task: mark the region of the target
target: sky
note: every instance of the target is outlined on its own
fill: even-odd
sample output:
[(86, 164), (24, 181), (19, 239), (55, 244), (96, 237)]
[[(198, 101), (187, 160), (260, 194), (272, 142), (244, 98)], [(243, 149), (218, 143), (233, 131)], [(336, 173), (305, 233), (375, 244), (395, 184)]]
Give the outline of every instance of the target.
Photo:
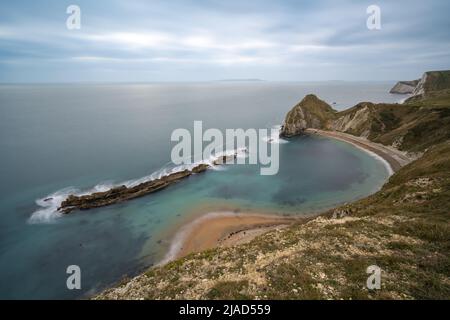
[[(261, 79), (269, 81), (318, 81), (337, 80), (360, 81), (406, 80), (419, 78), (424, 71), (450, 69), (450, 0), (351, 1), (244, 0), (86, 0), (16, 0), (2, 2), (0, 12), (0, 83), (116, 82), (209, 81), (228, 79)], [(69, 5), (77, 5), (81, 10), (80, 29), (67, 29), (66, 22), (70, 15), (66, 11)], [(366, 23), (370, 15), (366, 10), (371, 4), (380, 7), (381, 29), (369, 30)]]

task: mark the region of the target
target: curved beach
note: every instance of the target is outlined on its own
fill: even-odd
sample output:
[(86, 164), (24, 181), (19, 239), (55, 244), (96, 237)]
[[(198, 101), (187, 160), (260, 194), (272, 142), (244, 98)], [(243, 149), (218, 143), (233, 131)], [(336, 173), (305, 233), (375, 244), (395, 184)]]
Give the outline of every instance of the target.
[(351, 144), (370, 153), (374, 153), (375, 154), (388, 163), (392, 171), (395, 172), (399, 170), (400, 168), (414, 160), (414, 159), (407, 155), (406, 153), (396, 149), (395, 148), (372, 142), (364, 138), (351, 135), (346, 133), (334, 131), (328, 131), (316, 129), (306, 129), (306, 132), (310, 134), (316, 134), (346, 142)]
[(177, 233), (168, 254), (161, 264), (168, 262), (174, 259), (183, 257), (193, 253), (199, 252), (221, 246), (231, 246), (246, 243), (261, 234), (276, 229), (283, 228), (295, 222), (308, 220), (306, 218), (286, 217), (274, 215), (249, 213), (239, 213), (226, 211), (224, 212), (211, 212), (195, 219), (182, 227)]
[[(297, 217), (297, 218), (263, 214), (224, 212), (210, 212), (190, 222), (181, 228), (177, 233), (172, 243), (171, 249), (162, 264), (187, 255), (221, 246), (231, 246), (245, 243), (250, 241), (259, 235), (278, 228), (283, 228), (295, 222), (305, 222), (311, 219), (311, 217)], [(314, 129), (306, 129), (307, 134), (315, 134), (349, 143), (356, 147), (376, 156), (379, 160), (383, 161), (386, 165), (390, 175), (397, 171), (403, 166), (407, 164), (413, 160), (403, 152), (396, 149), (372, 142), (362, 138), (339, 132), (318, 130)]]

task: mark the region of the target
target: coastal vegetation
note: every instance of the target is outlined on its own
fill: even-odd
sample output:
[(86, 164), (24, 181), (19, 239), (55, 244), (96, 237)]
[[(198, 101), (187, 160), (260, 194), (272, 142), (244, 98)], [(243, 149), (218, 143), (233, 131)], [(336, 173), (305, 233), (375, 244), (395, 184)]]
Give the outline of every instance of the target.
[[(416, 155), (418, 159), (399, 169), (379, 191), (364, 199), (328, 211), (315, 218), (262, 234), (247, 243), (231, 247), (220, 247), (198, 253), (194, 253), (165, 265), (151, 268), (147, 272), (103, 292), (95, 299), (448, 299), (450, 295), (450, 98), (448, 87), (443, 89), (439, 83), (438, 90), (425, 84), (426, 92), (404, 104), (376, 104), (365, 102), (339, 113), (315, 96), (309, 94), (287, 115), (281, 134), (287, 136), (302, 134), (308, 129), (324, 129), (348, 133)], [(367, 268), (374, 264), (382, 269), (381, 290), (370, 290), (366, 288)]]
[(391, 146), (409, 153), (419, 153), (436, 144), (448, 140), (450, 136), (450, 111), (448, 107), (448, 102), (450, 95), (450, 71), (441, 71), (439, 72), (426, 72), (417, 86), (425, 89), (418, 90), (418, 95), (410, 98), (403, 104), (394, 104), (362, 102), (351, 108), (340, 112), (333, 110), (331, 106), (314, 95), (308, 95), (288, 113), (281, 131), (281, 135), (286, 137), (301, 134), (308, 128), (327, 130), (342, 132), (365, 138), (371, 141)]

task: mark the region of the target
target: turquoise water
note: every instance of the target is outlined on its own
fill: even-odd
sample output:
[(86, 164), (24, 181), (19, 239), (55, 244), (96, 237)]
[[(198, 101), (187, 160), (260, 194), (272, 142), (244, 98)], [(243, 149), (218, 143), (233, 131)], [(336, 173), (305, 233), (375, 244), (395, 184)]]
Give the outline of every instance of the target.
[[(0, 298), (78, 298), (90, 294), (163, 259), (171, 243), (173, 232), (193, 215), (212, 210), (268, 211), (273, 213), (302, 215), (365, 196), (377, 190), (389, 176), (383, 164), (366, 153), (343, 142), (317, 137), (300, 137), (280, 145), (280, 170), (276, 176), (260, 176), (258, 165), (238, 165), (193, 176), (159, 193), (117, 205), (59, 217), (50, 214), (37, 223), (30, 223), (30, 217), (40, 209), (36, 202), (56, 192), (67, 193), (66, 188), (88, 190), (100, 184), (105, 186), (145, 176), (159, 169), (169, 161), (171, 148), (170, 135), (175, 128), (192, 128), (194, 120), (203, 120), (205, 128), (268, 128), (281, 123), (286, 112), (306, 94), (314, 92), (340, 110), (362, 101), (376, 101), (395, 102), (399, 97), (387, 94), (391, 83), (337, 83), (240, 83), (164, 84), (0, 86), (0, 146), (2, 153), (0, 160)], [(80, 265), (82, 272), (82, 290), (69, 291), (66, 287), (66, 267), (73, 264)]]

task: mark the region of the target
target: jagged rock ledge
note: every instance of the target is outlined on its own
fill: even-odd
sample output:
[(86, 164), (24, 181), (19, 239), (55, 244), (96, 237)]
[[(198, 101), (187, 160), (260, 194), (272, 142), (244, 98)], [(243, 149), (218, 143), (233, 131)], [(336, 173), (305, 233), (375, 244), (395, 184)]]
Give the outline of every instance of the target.
[[(110, 205), (126, 201), (147, 195), (161, 190), (175, 183), (192, 175), (204, 172), (212, 166), (208, 164), (202, 163), (189, 170), (188, 169), (170, 174), (154, 180), (148, 181), (132, 187), (128, 187), (124, 185), (116, 187), (104, 192), (98, 192), (83, 196), (69, 195), (66, 200), (63, 201), (57, 210), (64, 214), (68, 214), (76, 210), (86, 210)], [(213, 167), (214, 166), (228, 163), (236, 158), (237, 154), (232, 155), (227, 155), (221, 156), (212, 162)]]
[(415, 80), (411, 81), (401, 81), (397, 82), (395, 86), (389, 91), (389, 93), (396, 94), (412, 94), (416, 88), (420, 80)]

